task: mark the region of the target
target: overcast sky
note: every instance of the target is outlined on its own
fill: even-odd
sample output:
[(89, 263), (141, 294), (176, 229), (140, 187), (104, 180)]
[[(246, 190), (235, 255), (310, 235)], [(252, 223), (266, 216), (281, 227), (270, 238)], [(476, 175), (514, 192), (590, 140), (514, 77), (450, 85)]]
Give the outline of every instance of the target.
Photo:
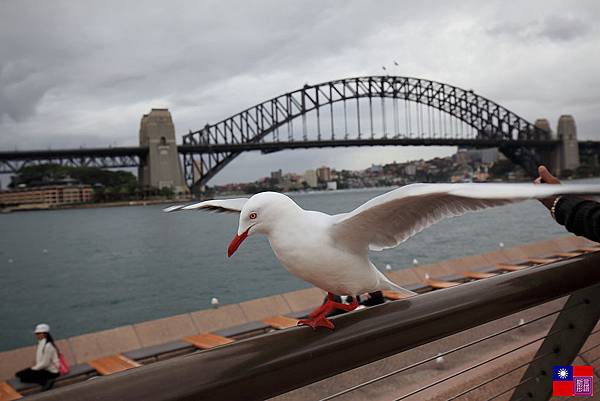
[[(470, 89), (497, 102), (529, 120), (546, 116), (554, 129), (561, 113), (575, 116), (579, 138), (600, 139), (600, 4), (597, 0), (572, 2), (558, 1), (326, 1), (94, 1), (54, 1), (0, 0), (0, 150), (137, 145), (139, 119), (153, 107), (168, 107), (173, 115), (177, 136), (219, 120), (262, 101), (310, 83), (363, 75), (380, 75), (384, 64), (390, 74), (427, 78)], [(267, 156), (254, 152), (242, 155), (215, 178), (212, 183), (252, 180), (278, 168), (298, 172), (324, 164), (339, 168), (363, 168), (375, 163), (451, 154), (452, 148), (358, 148), (280, 152)]]

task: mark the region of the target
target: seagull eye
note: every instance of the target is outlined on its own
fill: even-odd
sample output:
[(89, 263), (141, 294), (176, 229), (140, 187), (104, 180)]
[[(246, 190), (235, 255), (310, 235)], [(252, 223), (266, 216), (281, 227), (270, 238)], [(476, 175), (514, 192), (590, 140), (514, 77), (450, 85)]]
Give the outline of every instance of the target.
[(255, 212), (253, 212), (249, 214), (249, 218), (252, 219), (256, 219), (257, 217), (257, 213)]

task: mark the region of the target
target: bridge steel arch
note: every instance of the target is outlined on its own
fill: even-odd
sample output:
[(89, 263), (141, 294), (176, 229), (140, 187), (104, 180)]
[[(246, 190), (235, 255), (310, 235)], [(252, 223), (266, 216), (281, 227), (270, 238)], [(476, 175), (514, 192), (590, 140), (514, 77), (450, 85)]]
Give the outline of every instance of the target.
[[(184, 159), (184, 173), (187, 186), (203, 186), (213, 177), (243, 151), (262, 147), (259, 143), (269, 143), (266, 152), (277, 151), (277, 143), (281, 143), (281, 149), (303, 147), (302, 145), (290, 146), (291, 142), (299, 143), (290, 132), (289, 127), (293, 120), (316, 110), (318, 138), (317, 143), (307, 147), (326, 147), (335, 146), (336, 141), (332, 130), (332, 137), (323, 141), (319, 116), (320, 109), (329, 108), (333, 115), (333, 103), (344, 102), (344, 113), (347, 101), (356, 100), (356, 108), (360, 107), (359, 99), (387, 98), (398, 99), (430, 107), (459, 120), (471, 127), (477, 133), (473, 142), (480, 140), (497, 145), (507, 157), (531, 171), (535, 163), (535, 156), (524, 144), (550, 142), (550, 132), (540, 128), (495, 102), (468, 90), (444, 83), (419, 78), (392, 76), (367, 76), (336, 80), (313, 85), (306, 85), (302, 88), (270, 99), (240, 112), (228, 118), (183, 136), (183, 145), (180, 149)], [(265, 141), (266, 137), (288, 124), (288, 137), (282, 141), (280, 137)], [(412, 145), (414, 141), (399, 138), (394, 142), (385, 144)], [(360, 109), (357, 110), (359, 140), (361, 134)], [(464, 139), (456, 138), (456, 144), (464, 144)], [(441, 139), (431, 136), (419, 138), (435, 140)], [(444, 137), (445, 143), (451, 146), (452, 140)], [(303, 141), (308, 141), (304, 134)]]

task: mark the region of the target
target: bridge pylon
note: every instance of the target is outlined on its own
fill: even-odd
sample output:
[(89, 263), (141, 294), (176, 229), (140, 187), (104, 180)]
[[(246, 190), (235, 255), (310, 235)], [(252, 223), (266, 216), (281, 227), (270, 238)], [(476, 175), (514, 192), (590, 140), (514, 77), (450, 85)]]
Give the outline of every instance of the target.
[(542, 149), (538, 151), (538, 155), (541, 162), (545, 164), (553, 173), (560, 174), (565, 170), (574, 170), (580, 165), (579, 148), (580, 146), (577, 139), (577, 132), (574, 118), (570, 115), (562, 115), (558, 121), (556, 135), (551, 130), (549, 121), (544, 118), (537, 119), (535, 122), (536, 127), (548, 133), (548, 140), (554, 140), (558, 139), (557, 145), (549, 149)]
[(151, 186), (159, 188), (170, 188), (178, 193), (189, 192), (183, 178), (180, 160), (178, 154), (178, 149), (175, 136), (175, 130), (171, 115), (168, 109), (152, 109), (150, 113), (143, 116), (140, 125), (139, 138), (140, 146), (148, 148), (148, 155), (139, 166), (138, 177), (140, 184), (146, 186)]
[(559, 166), (560, 171), (567, 170), (574, 170), (580, 165), (579, 152), (579, 148), (577, 138), (577, 132), (574, 118), (570, 115), (561, 115), (558, 121), (557, 132), (560, 143), (559, 147), (560, 167)]
[[(540, 149), (538, 152), (539, 161), (545, 165), (550, 171), (558, 173), (560, 169), (560, 154), (558, 151), (558, 145), (553, 148), (545, 149)], [(534, 125), (538, 128), (546, 132), (547, 138), (544, 138), (548, 140), (557, 139), (551, 127), (549, 120), (545, 118), (539, 118), (535, 121)]]

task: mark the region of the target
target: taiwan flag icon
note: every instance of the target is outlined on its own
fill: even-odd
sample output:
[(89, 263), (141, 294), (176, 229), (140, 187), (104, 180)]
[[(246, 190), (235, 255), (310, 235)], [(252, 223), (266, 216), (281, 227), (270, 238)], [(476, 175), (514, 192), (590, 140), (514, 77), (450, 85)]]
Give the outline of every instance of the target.
[(553, 366), (553, 396), (574, 396), (573, 371), (573, 366)]
[(590, 366), (553, 366), (553, 396), (593, 396), (593, 368)]

